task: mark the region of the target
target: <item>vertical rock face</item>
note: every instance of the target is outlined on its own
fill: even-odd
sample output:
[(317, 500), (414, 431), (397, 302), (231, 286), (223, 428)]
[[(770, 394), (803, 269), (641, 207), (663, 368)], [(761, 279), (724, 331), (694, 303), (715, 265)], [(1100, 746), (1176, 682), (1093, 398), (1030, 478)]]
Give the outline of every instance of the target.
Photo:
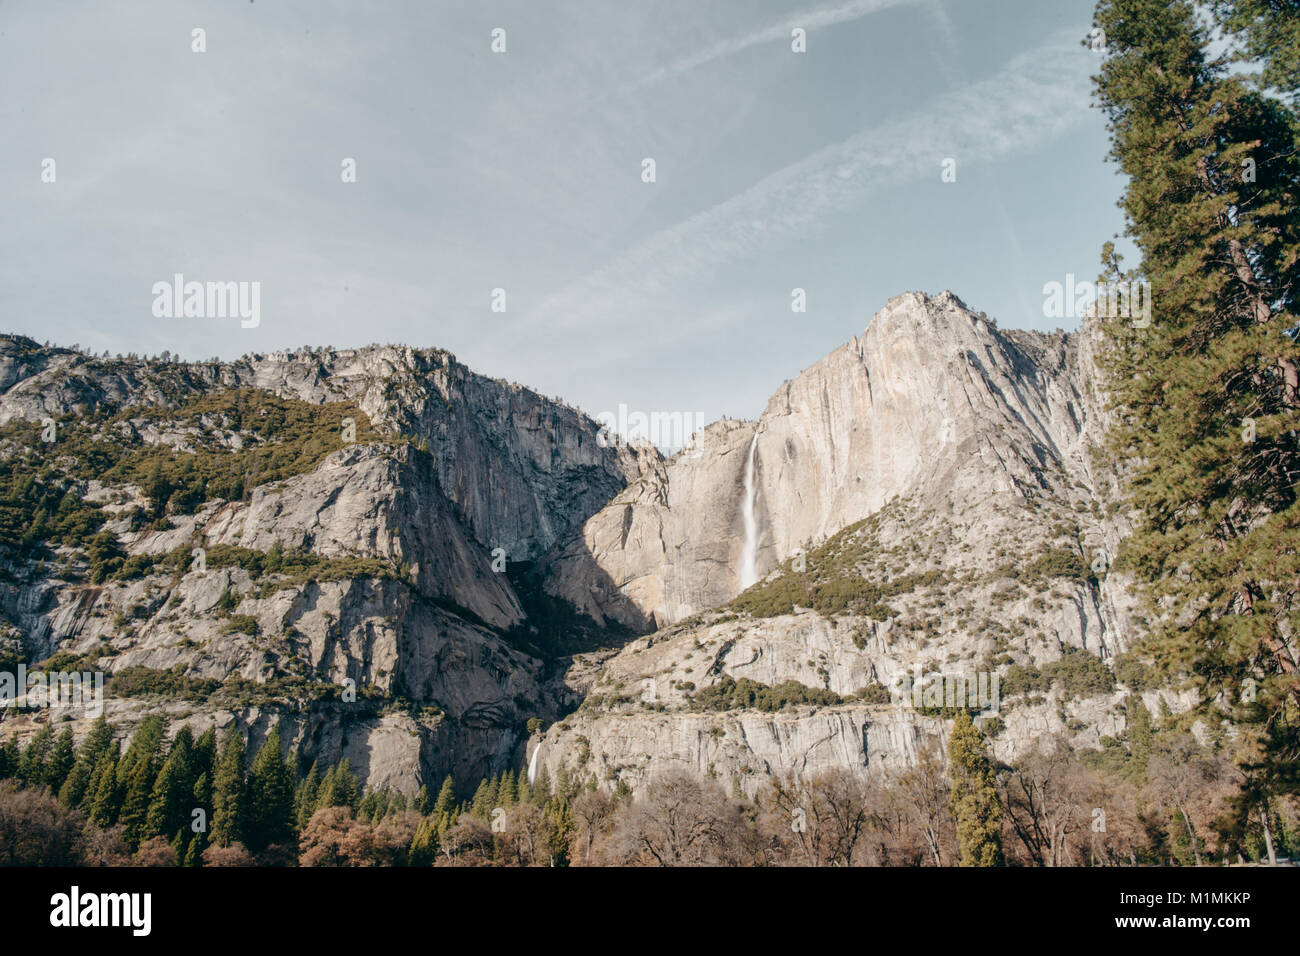
[(545, 560), (546, 588), (598, 621), (612, 621), (640, 631), (650, 630), (726, 601), (737, 592), (743, 534), (739, 510), (747, 452), (755, 430), (752, 424), (722, 420), (697, 433), (690, 447), (664, 463), (653, 449), (643, 449), (644, 472)]
[[(758, 422), (717, 421), (669, 459), (647, 444), (605, 447), (593, 420), (527, 389), (475, 375), (444, 352), (391, 346), (349, 350), (318, 349), (195, 364), (100, 359), (0, 335), (0, 462), (59, 460), (65, 450), (34, 446), (21, 424), (67, 416), (144, 447), (241, 449), (260, 439), (216, 414), (193, 424), (158, 410), (235, 389), (258, 389), (317, 408), (344, 402), (370, 418), (370, 438), (323, 454), (289, 475), (160, 516), (148, 511), (149, 493), (106, 466), (65, 468), (66, 491), (102, 505), (122, 563), (93, 580), (87, 545), (50, 545), (46, 555), (7, 553), (0, 581), (0, 653), (17, 646), (32, 663), (61, 651), (115, 675), (109, 717), (129, 722), (164, 708), (193, 723), (239, 724), (257, 737), (278, 722), (307, 759), (349, 758), (373, 785), (412, 791), (451, 772), (463, 783), (523, 762), (527, 720), (543, 720), (538, 765), (637, 788), (671, 765), (725, 778), (752, 794), (768, 774), (873, 773), (906, 764), (927, 741), (941, 739), (941, 720), (889, 695), (914, 674), (993, 672), (1038, 688), (1040, 673), (1067, 674), (1047, 691), (1010, 693), (994, 748), (1006, 758), (1043, 733), (1069, 730), (1083, 747), (1123, 726), (1114, 706), (1123, 692), (1089, 664), (1124, 650), (1134, 631), (1125, 579), (1106, 570), (1128, 526), (1118, 503), (1116, 466), (1101, 453), (1106, 420), (1091, 325), (1075, 335), (1000, 331), (950, 293), (894, 297), (859, 336), (777, 388)], [(539, 635), (589, 625), (525, 586), (533, 582), (610, 630), (599, 654), (562, 659)], [(742, 594), (746, 459), (754, 447), (755, 586)], [(177, 561), (200, 542), (213, 557), (208, 568)], [(501, 574), (501, 559), (533, 564), (531, 577)], [(0, 716), (5, 732), (32, 733), (32, 719)], [(337, 691), (349, 682), (364, 693), (346, 702)], [(647, 635), (624, 646), (626, 628)]]
[[(44, 553), (6, 549), (0, 583), (0, 636), (5, 650), (33, 663), (61, 651), (109, 673), (110, 712), (129, 722), (151, 709), (175, 709), (177, 695), (191, 704), (192, 722), (240, 723), (256, 736), (278, 721), (306, 757), (330, 762), (345, 754), (377, 785), (411, 791), (450, 772), (465, 781), (513, 765), (528, 718), (556, 719), (574, 694), (527, 643), (530, 623), (504, 566), (544, 554), (640, 473), (645, 452), (601, 445), (595, 421), (525, 388), (476, 375), (442, 351), (380, 346), (354, 350), (311, 349), (211, 363), (102, 359), (0, 335), (0, 458), (34, 469), (52, 461), (68, 491), (107, 508), (106, 529), (135, 570), (91, 579), (86, 542), (47, 545)], [(247, 477), (243, 497), (210, 499), (160, 518), (150, 511), (145, 490), (111, 471), (114, 455), (97, 464), (77, 459), (92, 440), (124, 441), (123, 449), (175, 449), (182, 459), (198, 448), (236, 475), (241, 468), (230, 455), (269, 439), (215, 412), (187, 420), (178, 409), (234, 389), (253, 389), (320, 408), (344, 401), (370, 418), (370, 434), (272, 482)], [(59, 441), (33, 441), (21, 425), (57, 419)], [(310, 565), (264, 570), (273, 555), (309, 556)], [(32, 720), (0, 712), (7, 730), (31, 730)], [(191, 548), (201, 545), (215, 566), (190, 563)], [(358, 693), (355, 703), (337, 700), (349, 681)]]
[[(693, 448), (678, 454), (590, 518), (548, 561), (550, 589), (593, 615), (644, 627), (674, 622), (732, 599), (740, 590), (740, 523), (745, 456), (756, 426), (758, 575), (899, 498), (949, 505), (976, 504), (994, 492), (1013, 491), (1024, 497), (1063, 496), (1076, 485), (1110, 501), (1114, 475), (1089, 463), (1086, 447), (1100, 444), (1101, 410), (1092, 387), (1091, 331), (1079, 336), (1002, 333), (947, 292), (933, 298), (914, 292), (893, 298), (873, 319), (865, 332), (784, 384), (774, 393), (758, 423), (720, 422), (703, 431)], [(1115, 544), (1118, 531), (1094, 530)]]
[[(949, 293), (933, 297), (911, 293), (891, 299), (862, 334), (778, 388), (757, 424), (720, 422), (700, 435), (697, 455), (679, 454), (595, 515), (550, 557), (548, 586), (590, 612), (655, 630), (607, 660), (580, 710), (549, 730), (538, 746), (540, 765), (638, 789), (669, 766), (687, 766), (753, 794), (770, 774), (813, 775), (837, 767), (865, 776), (903, 766), (927, 743), (942, 747), (942, 723), (904, 691), (922, 674), (957, 679), (1010, 677), (993, 745), (1007, 759), (1046, 733), (1070, 734), (1078, 747), (1094, 747), (1124, 726), (1116, 685), (1102, 661), (1126, 649), (1135, 631), (1125, 579), (1107, 569), (1128, 524), (1118, 505), (1117, 467), (1103, 453), (1106, 416), (1094, 355), (1098, 333), (1090, 323), (1077, 335), (1001, 332)], [(741, 590), (741, 515), (744, 457), (755, 434), (759, 585), (724, 608)], [(790, 702), (772, 709), (770, 688), (781, 688)], [(1048, 693), (1025, 692), (1026, 675)]]
[(25, 338), (0, 337), (0, 426), (16, 418), (30, 420), (116, 409), (130, 405), (174, 404), (182, 396), (249, 386), (314, 404), (349, 400), (366, 413), (379, 430), (423, 443), (432, 454), (441, 491), (456, 509), (467, 531), (490, 548), (502, 548), (510, 561), (533, 560), (608, 501), (638, 472), (635, 457), (623, 448), (604, 447), (596, 440), (600, 427), (582, 413), (517, 385), (480, 376), (459, 363), (448, 352), (381, 345), (355, 350), (306, 349), (288, 353), (248, 356), (230, 363), (149, 363), (132, 360), (102, 360), (66, 349), (43, 349)]

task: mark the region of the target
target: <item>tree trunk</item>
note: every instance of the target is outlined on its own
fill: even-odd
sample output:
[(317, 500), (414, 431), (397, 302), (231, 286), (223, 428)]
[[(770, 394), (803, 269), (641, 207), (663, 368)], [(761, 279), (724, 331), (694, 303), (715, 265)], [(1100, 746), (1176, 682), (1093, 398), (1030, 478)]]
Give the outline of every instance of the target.
[(1276, 855), (1274, 845), (1271, 836), (1271, 829), (1269, 825), (1267, 812), (1264, 805), (1260, 804), (1258, 812), (1263, 831), (1268, 859), (1270, 865), (1276, 865)]

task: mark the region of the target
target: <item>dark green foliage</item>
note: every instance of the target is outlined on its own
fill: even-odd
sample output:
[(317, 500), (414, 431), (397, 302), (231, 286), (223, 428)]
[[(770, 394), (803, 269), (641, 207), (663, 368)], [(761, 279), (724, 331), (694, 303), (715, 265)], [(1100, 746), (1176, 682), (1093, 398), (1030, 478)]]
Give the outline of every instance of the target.
[(65, 781), (57, 793), (60, 803), (69, 808), (84, 807), (93, 795), (91, 784), (97, 765), (112, 744), (112, 730), (105, 717), (101, 715), (77, 752), (75, 761)]
[(51, 750), (48, 764), (45, 769), (44, 782), (55, 795), (59, 792), (73, 768), (75, 761), (74, 737), (71, 728), (66, 728), (58, 737)]
[(308, 774), (298, 786), (295, 795), (295, 816), (299, 830), (304, 827), (318, 808), (318, 800), (321, 784), (321, 777), (317, 763), (313, 762)]
[(194, 778), (192, 736), (187, 728), (182, 728), (173, 742), (171, 750), (155, 781), (145, 822), (145, 836), (161, 836), (170, 840), (187, 828), (192, 813)]
[(1083, 698), (1113, 692), (1116, 679), (1111, 671), (1097, 656), (1073, 647), (1066, 647), (1059, 661), (1046, 663), (1040, 668), (1012, 665), (1001, 682), (1001, 693), (1008, 697), (1028, 693), (1046, 693), (1054, 686), (1060, 686), (1064, 700)]
[(294, 812), (293, 803), (296, 780), (282, 753), (279, 727), (272, 730), (259, 750), (249, 770), (247, 794), (246, 845), (255, 852), (270, 845), (291, 842), (294, 838)]
[(245, 758), (246, 742), (243, 734), (232, 725), (223, 733), (216, 763), (213, 787), (213, 804), (211, 820), (211, 844), (218, 846), (227, 846), (242, 841), (245, 822)]
[[(1295, 421), (1300, 413), (1300, 158), (1295, 115), (1208, 56), (1209, 39), (1191, 3), (1162, 0), (1101, 0), (1095, 17), (1110, 50), (1095, 84), (1111, 132), (1112, 156), (1127, 179), (1122, 203), (1130, 235), (1142, 254), (1141, 272), (1124, 272), (1109, 243), (1102, 254), (1106, 280), (1144, 277), (1151, 283), (1151, 326), (1136, 327), (1130, 318), (1110, 317), (1104, 324), (1109, 346), (1102, 358), (1119, 413), (1111, 450), (1135, 466), (1127, 484), (1131, 503), (1142, 517), (1120, 556), (1138, 581), (1154, 621), (1152, 638), (1139, 652), (1153, 660), (1160, 679), (1189, 683), (1199, 691), (1201, 714), (1212, 725), (1229, 718), (1246, 731), (1257, 754), (1240, 765), (1278, 790), (1300, 786), (1300, 672), (1290, 642), (1300, 623), (1300, 500), (1297, 496), (1300, 450)], [(1261, 44), (1284, 40), (1271, 62), (1277, 83), (1293, 73), (1295, 60), (1293, 4), (1219, 3), (1232, 29), (1242, 29), (1254, 55), (1267, 55)]]
[(356, 810), (360, 799), (360, 788), (355, 775), (351, 769), (350, 760), (344, 757), (326, 773), (320, 785), (316, 808), (321, 809), (332, 807), (345, 807)]
[[(289, 702), (338, 700), (342, 692), (340, 685), (318, 681), (296, 675), (282, 675), (263, 681), (252, 681), (235, 674), (222, 681), (209, 678), (194, 678), (185, 673), (185, 665), (178, 665), (166, 671), (139, 666), (121, 668), (109, 675), (106, 684), (115, 696), (203, 701), (229, 706), (247, 706)], [(375, 699), (380, 693), (367, 685), (359, 690), (358, 699)]]
[(258, 633), (258, 623), (256, 618), (250, 615), (236, 614), (227, 619), (226, 630), (233, 633), (242, 633), (247, 635), (254, 636)]
[(1300, 98), (1300, 0), (1215, 0), (1212, 5), (1219, 23), (1241, 42), (1240, 58), (1261, 67), (1259, 79), (1262, 83), (1294, 98)]
[(109, 827), (116, 821), (121, 809), (122, 792), (117, 783), (117, 765), (119, 761), (119, 750), (115, 746), (102, 755), (97, 762), (88, 787), (87, 796), (90, 817), (99, 827)]
[(18, 763), (17, 776), (26, 784), (40, 785), (45, 783), (50, 753), (54, 742), (53, 726), (47, 723), (35, 734), (24, 749)]
[(691, 696), (691, 703), (697, 710), (726, 711), (736, 709), (754, 709), (767, 712), (777, 712), (789, 706), (805, 704), (825, 706), (843, 703), (843, 698), (831, 691), (807, 686), (792, 680), (773, 686), (765, 685), (743, 677), (738, 681), (725, 675), (711, 686), (703, 689)]

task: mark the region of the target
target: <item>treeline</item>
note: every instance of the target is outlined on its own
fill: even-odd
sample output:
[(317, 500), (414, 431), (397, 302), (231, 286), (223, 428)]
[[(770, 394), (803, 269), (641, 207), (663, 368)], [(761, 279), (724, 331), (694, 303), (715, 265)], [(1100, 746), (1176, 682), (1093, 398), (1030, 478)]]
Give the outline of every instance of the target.
[(165, 746), (166, 719), (155, 716), (143, 721), (123, 753), (102, 718), (79, 746), (46, 726), (22, 749), (11, 740), (0, 747), (0, 810), (0, 865), (366, 866), (767, 865), (971, 866), (1200, 865), (1277, 860), (1300, 852), (1300, 804), (1277, 798), (1257, 813), (1241, 811), (1239, 772), (1231, 749), (1208, 748), (1172, 726), (1161, 731), (1137, 702), (1127, 744), (1110, 741), (1101, 753), (1076, 753), (1062, 740), (1044, 739), (1034, 751), (1006, 766), (991, 759), (984, 735), (964, 712), (954, 719), (945, 757), (936, 746), (921, 750), (915, 763), (864, 780), (844, 770), (809, 780), (768, 780), (753, 800), (711, 776), (671, 773), (653, 779), (636, 799), (622, 782), (610, 793), (562, 771), (552, 781), (544, 768), (531, 786), (522, 767), (482, 780), (468, 800), (460, 800), (452, 778), (411, 795), (360, 786), (347, 760), (301, 772), (295, 753), (284, 754), (278, 729), (250, 757), (245, 736), (233, 727), (196, 738), (183, 726)]

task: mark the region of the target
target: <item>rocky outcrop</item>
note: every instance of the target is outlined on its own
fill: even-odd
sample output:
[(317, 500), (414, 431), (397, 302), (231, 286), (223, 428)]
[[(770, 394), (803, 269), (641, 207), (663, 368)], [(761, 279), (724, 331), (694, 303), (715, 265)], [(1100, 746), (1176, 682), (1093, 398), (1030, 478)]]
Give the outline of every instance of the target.
[[(947, 292), (933, 298), (914, 292), (891, 299), (860, 335), (778, 388), (757, 424), (722, 421), (705, 430), (689, 448), (631, 485), (548, 557), (549, 589), (592, 614), (647, 628), (673, 622), (729, 600), (740, 591), (741, 510), (745, 459), (751, 438), (756, 441), (756, 513), (761, 531), (755, 560), (760, 575), (839, 530), (878, 511), (890, 500), (908, 498), (930, 508), (979, 509), (990, 495), (1008, 491), (1023, 499), (1107, 504), (1116, 499), (1113, 471), (1092, 461), (1102, 446), (1104, 410), (1096, 391), (1092, 328), (1081, 335), (1002, 333)], [(1087, 523), (1090, 543), (1110, 556), (1124, 528), (1105, 515)]]
[(456, 509), (466, 530), (489, 548), (503, 548), (511, 562), (536, 558), (603, 505), (640, 471), (635, 456), (626, 449), (598, 442), (599, 426), (582, 413), (521, 386), (476, 375), (445, 351), (383, 345), (351, 350), (313, 349), (245, 357), (229, 363), (188, 363), (98, 358), (66, 349), (43, 349), (27, 338), (0, 337), (0, 426), (16, 418), (34, 421), (71, 414), (85, 415), (136, 405), (172, 405), (187, 396), (224, 389), (251, 387), (314, 404), (349, 400), (367, 414), (378, 431), (425, 444), (432, 455), (440, 489)]
[[(861, 335), (781, 386), (757, 423), (718, 423), (700, 437), (703, 461), (683, 453), (626, 490), (550, 556), (549, 587), (593, 614), (651, 627), (679, 622), (631, 644), (607, 661), (582, 708), (539, 740), (541, 766), (594, 772), (603, 785), (639, 787), (657, 770), (677, 763), (729, 779), (750, 793), (765, 774), (803, 774), (837, 765), (864, 774), (905, 764), (926, 738), (939, 745), (938, 724), (896, 691), (921, 675), (1036, 674), (1077, 650), (1105, 661), (1126, 649), (1137, 631), (1127, 579), (1108, 568), (1129, 523), (1119, 506), (1118, 470), (1104, 453), (1107, 413), (1095, 359), (1098, 331), (1091, 323), (1075, 335), (1000, 331), (953, 296), (910, 293), (890, 300)], [(707, 614), (740, 594), (744, 459), (754, 441), (758, 573), (774, 583), (815, 558), (845, 575), (838, 585), (886, 594), (871, 615), (803, 609), (765, 617), (744, 605)], [(1084, 748), (1123, 730), (1122, 689), (1096, 692), (1060, 678), (1046, 695), (1016, 693), (990, 726), (997, 754), (1007, 760), (1047, 733), (1062, 733)], [(699, 695), (726, 678), (771, 687), (788, 682), (837, 695), (842, 703), (764, 713), (742, 708), (702, 715)], [(830, 553), (815, 551), (835, 536)]]
[[(451, 772), (463, 783), (536, 757), (539, 767), (639, 789), (660, 770), (684, 766), (752, 794), (769, 774), (887, 773), (907, 765), (921, 746), (942, 746), (943, 719), (897, 691), (918, 674), (1083, 674), (1007, 694), (989, 730), (997, 757), (1008, 760), (1045, 733), (1063, 733), (1085, 748), (1122, 731), (1124, 689), (1077, 662), (1113, 659), (1138, 633), (1126, 579), (1108, 569), (1129, 522), (1118, 503), (1118, 469), (1103, 451), (1107, 414), (1091, 324), (1075, 335), (1001, 331), (952, 295), (905, 294), (889, 301), (863, 333), (778, 388), (758, 422), (716, 421), (670, 459), (645, 443), (607, 447), (585, 415), (524, 388), (475, 375), (444, 352), (390, 346), (249, 356), (229, 364), (107, 360), (0, 336), (0, 422), (120, 411), (233, 388), (257, 388), (312, 404), (348, 402), (369, 416), (374, 438), (331, 452), (300, 473), (159, 521), (138, 521), (144, 490), (104, 475), (78, 482), (78, 493), (103, 505), (126, 558), (143, 561), (141, 573), (92, 582), (75, 548), (12, 568), (0, 584), (0, 640), (23, 645), (33, 661), (61, 651), (105, 669), (131, 691), (113, 697), (109, 712), (129, 724), (154, 709), (201, 727), (237, 723), (257, 740), (278, 722), (306, 760), (348, 757), (370, 782), (410, 792)], [(550, 607), (501, 570), (505, 561), (532, 563), (529, 579), (610, 631), (603, 650), (560, 659), (534, 646)], [(315, 571), (256, 574), (241, 566), (167, 565), (163, 559), (199, 546), (239, 554), (311, 554)], [(144, 442), (189, 450), (195, 431), (160, 414), (115, 423)], [(727, 681), (791, 691), (789, 704), (719, 702)], [(249, 438), (237, 428), (205, 421), (207, 439), (233, 451)], [(4, 732), (30, 733), (33, 716), (6, 717)], [(741, 594), (747, 547), (760, 583)], [(528, 742), (525, 727), (536, 716), (548, 729)], [(744, 502), (752, 500), (755, 536), (747, 538)], [(628, 644), (613, 635), (627, 629), (646, 635)]]
[[(349, 757), (371, 784), (411, 790), (451, 772), (461, 781), (503, 770), (521, 759), (524, 725), (531, 717), (552, 721), (576, 704), (579, 693), (563, 679), (564, 665), (526, 649), (525, 611), (504, 569), (542, 553), (622, 489), (646, 453), (601, 445), (595, 421), (527, 389), (475, 375), (442, 351), (387, 347), (340, 351), (317, 349), (208, 363), (104, 359), (0, 336), (0, 425), (20, 419), (107, 420), (114, 435), (189, 453), (201, 442), (234, 452), (253, 440), (237, 426), (207, 417), (195, 425), (169, 418), (166, 410), (222, 390), (255, 388), (314, 405), (347, 401), (369, 416), (373, 439), (345, 446), (299, 474), (253, 486), (242, 500), (214, 499), (160, 522), (137, 520), (147, 502), (139, 487), (108, 477), (73, 481), (80, 496), (103, 506), (124, 558), (159, 561), (124, 578), (90, 581), (82, 548), (55, 548), (70, 572), (38, 559), (11, 562), (0, 577), (0, 617), (6, 642), (34, 663), (55, 654), (108, 673), (111, 712), (130, 723), (149, 710), (185, 711), (196, 726), (237, 722), (257, 738), (279, 720), (305, 760)], [(259, 574), (238, 566), (205, 567), (203, 559), (167, 564), (167, 555), (209, 552), (310, 554), (314, 571)], [(41, 716), (2, 712), (6, 733), (27, 734)], [(18, 454), (18, 446), (0, 441), (0, 455)], [(48, 454), (69, 454), (56, 442)]]

